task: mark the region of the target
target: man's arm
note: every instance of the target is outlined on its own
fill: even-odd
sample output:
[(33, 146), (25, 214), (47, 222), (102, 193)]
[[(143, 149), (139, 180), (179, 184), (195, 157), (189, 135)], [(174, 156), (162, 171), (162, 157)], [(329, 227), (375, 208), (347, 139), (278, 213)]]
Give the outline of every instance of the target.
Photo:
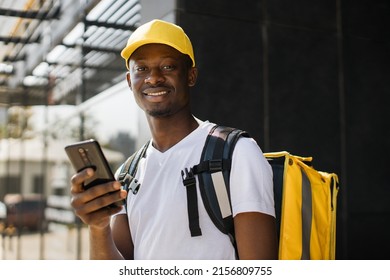
[(128, 260), (134, 260), (134, 249), (131, 234), (128, 223), (128, 219), (127, 214), (119, 214), (114, 216), (112, 222), (112, 226), (111, 224), (113, 239), (115, 244), (118, 249), (123, 257)]
[(234, 219), (235, 235), (238, 249), (239, 259), (264, 259), (269, 260), (278, 258), (278, 249), (276, 229), (275, 222), (275, 218), (266, 214), (255, 212), (248, 212), (237, 214)]
[(120, 214), (113, 217), (112, 220), (111, 226), (103, 228), (96, 228), (90, 227), (90, 258), (99, 260), (106, 259), (133, 259), (133, 245), (128, 225), (127, 214)]
[(119, 251), (116, 246), (113, 239), (111, 230), (110, 226), (103, 228), (99, 228), (89, 227), (90, 253), (90, 260), (112, 260), (116, 259), (118, 260), (124, 258)]

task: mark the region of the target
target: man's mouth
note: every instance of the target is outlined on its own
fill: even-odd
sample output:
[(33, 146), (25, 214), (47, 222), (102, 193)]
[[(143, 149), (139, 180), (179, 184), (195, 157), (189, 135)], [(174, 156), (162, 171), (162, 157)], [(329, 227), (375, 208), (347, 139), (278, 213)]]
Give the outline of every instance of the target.
[(148, 91), (147, 93), (145, 90), (144, 94), (148, 96), (159, 96), (163, 95), (167, 93), (167, 91), (150, 92)]
[(168, 89), (161, 87), (157, 87), (155, 88), (146, 88), (143, 92), (144, 95), (153, 97), (157, 96), (161, 96), (166, 94), (170, 91)]

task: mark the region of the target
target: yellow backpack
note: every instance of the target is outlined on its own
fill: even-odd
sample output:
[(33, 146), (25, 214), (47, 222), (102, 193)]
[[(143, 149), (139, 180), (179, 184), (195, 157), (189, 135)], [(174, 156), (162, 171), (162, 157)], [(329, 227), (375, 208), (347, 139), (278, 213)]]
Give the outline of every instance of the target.
[(331, 260), (335, 259), (336, 238), (336, 218), (337, 196), (339, 188), (338, 177), (336, 174), (319, 171), (315, 170), (312, 165), (312, 157), (302, 157), (293, 155), (284, 151), (282, 152), (266, 153), (264, 154), (273, 168), (274, 176), (274, 188), (276, 212), (279, 229), (279, 259), (299, 259), (306, 260), (310, 259), (323, 260)]

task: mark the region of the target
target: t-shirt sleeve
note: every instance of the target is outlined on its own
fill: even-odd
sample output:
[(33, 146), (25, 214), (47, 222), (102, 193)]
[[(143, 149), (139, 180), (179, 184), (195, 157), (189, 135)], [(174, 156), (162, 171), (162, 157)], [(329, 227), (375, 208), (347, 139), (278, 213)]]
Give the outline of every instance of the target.
[(266, 158), (265, 158), (261, 149), (253, 138), (240, 138), (236, 145), (233, 154), (232, 167), (230, 179), (231, 198), (232, 202), (233, 216), (245, 212), (261, 212), (275, 217), (274, 197), (273, 188), (273, 174), (272, 169)]

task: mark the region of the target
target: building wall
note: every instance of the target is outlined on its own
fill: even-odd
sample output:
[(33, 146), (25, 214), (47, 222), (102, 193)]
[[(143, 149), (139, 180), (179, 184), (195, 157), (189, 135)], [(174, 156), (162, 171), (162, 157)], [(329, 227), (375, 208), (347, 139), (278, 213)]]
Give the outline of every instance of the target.
[(372, 1), (364, 0), (311, 1), (307, 0), (292, 1), (284, 0), (263, 1), (189, 0), (177, 0), (176, 20), (186, 31), (193, 42), (199, 74), (198, 84), (193, 91), (194, 112), (199, 118), (247, 129), (265, 151), (287, 150), (295, 154), (314, 157), (314, 165), (317, 169), (337, 173), (340, 177), (340, 190), (338, 204), (337, 259), (386, 259), (390, 248), (384, 227), (390, 219), (390, 190), (387, 178), (386, 161), (389, 156), (388, 140), (390, 123), (389, 102), (385, 95), (390, 93), (389, 2), (385, 0)]
[[(39, 186), (34, 184), (34, 180), (37, 178), (42, 178), (42, 165), (38, 162), (25, 161), (21, 160), (15, 161), (13, 160), (9, 162), (0, 158), (0, 179), (1, 183), (0, 190), (0, 200), (2, 200), (5, 194), (10, 193), (21, 193), (25, 194), (36, 193), (41, 193), (48, 194), (45, 192), (49, 189), (47, 187)], [(40, 192), (38, 192), (38, 188), (41, 188)], [(50, 174), (50, 170), (48, 170), (48, 174)]]
[[(49, 143), (48, 150), (44, 153), (44, 146), (39, 139), (24, 140), (22, 145), (19, 140), (11, 139), (0, 140), (0, 202), (4, 197), (6, 193), (18, 193), (22, 194), (39, 193), (46, 195), (60, 193), (68, 196), (70, 193), (70, 178), (75, 172), (64, 150), (65, 145), (70, 144), (73, 140), (69, 140), (64, 142), (56, 141)], [(115, 151), (102, 147), (103, 151), (113, 171), (123, 162), (124, 158), (120, 152)]]

